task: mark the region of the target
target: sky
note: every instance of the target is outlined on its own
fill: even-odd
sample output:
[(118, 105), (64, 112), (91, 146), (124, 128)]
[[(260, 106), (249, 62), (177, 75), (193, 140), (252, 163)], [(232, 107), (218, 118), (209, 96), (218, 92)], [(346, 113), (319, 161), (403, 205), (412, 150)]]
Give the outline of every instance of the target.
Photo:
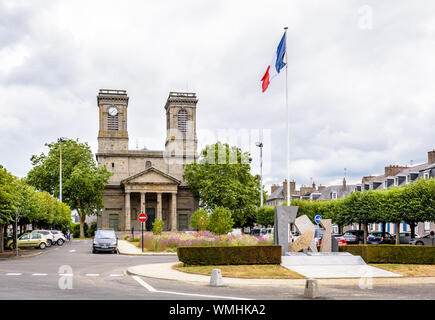
[[(254, 145), (263, 135), (263, 175), (265, 184), (281, 183), (287, 177), (286, 84), (288, 89), (290, 157), (290, 177), (299, 185), (312, 183), (328, 185), (341, 183), (345, 170), (348, 183), (359, 183), (363, 175), (382, 174), (388, 164), (419, 164), (427, 161), (427, 152), (435, 148), (435, 2), (431, 0), (412, 0), (356, 1), (347, 0), (239, 1), (214, 0), (142, 1), (80, 1), (0, 0), (0, 163), (16, 176), (25, 176), (31, 168), (30, 156), (48, 151), (44, 144), (62, 137), (77, 138), (97, 152), (98, 117), (97, 96), (99, 89), (126, 89), (129, 96), (128, 127), (131, 149), (144, 148), (163, 151), (166, 133), (164, 105), (170, 91), (194, 92), (198, 95), (197, 122), (199, 149), (225, 136), (237, 137), (249, 133), (249, 145), (233, 140), (253, 155), (252, 174), (259, 174), (259, 149)], [(273, 80), (265, 93), (261, 92), (261, 79), (287, 26), (288, 83), (284, 70)]]

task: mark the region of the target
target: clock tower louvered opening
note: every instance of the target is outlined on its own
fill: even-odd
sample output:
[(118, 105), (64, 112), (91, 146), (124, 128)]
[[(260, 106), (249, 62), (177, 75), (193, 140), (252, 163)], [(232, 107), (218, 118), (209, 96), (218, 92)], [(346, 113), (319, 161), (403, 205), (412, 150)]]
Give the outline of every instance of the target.
[(114, 131), (118, 131), (119, 129), (119, 123), (118, 114), (117, 114), (113, 116), (112, 115), (108, 115), (108, 130)]

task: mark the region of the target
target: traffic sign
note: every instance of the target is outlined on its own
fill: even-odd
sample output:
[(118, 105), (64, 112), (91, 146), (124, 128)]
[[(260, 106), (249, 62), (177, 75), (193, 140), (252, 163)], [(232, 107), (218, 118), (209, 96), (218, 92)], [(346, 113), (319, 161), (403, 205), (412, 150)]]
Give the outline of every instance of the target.
[(319, 223), (322, 218), (320, 215), (316, 215), (314, 219), (317, 224), (319, 224)]
[(147, 221), (147, 217), (146, 213), (141, 212), (143, 213), (139, 214), (138, 218), (140, 222), (145, 222)]

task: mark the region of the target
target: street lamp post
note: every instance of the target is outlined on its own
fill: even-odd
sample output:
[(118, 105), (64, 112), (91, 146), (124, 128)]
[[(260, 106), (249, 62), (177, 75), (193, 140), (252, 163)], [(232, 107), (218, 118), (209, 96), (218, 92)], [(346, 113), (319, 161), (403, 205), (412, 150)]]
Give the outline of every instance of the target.
[(59, 178), (59, 201), (62, 202), (62, 142), (68, 141), (67, 140), (67, 138), (61, 137), (62, 138), (58, 138), (58, 140), (60, 151), (60, 161)]
[(260, 148), (260, 181), (261, 187), (260, 194), (261, 200), (260, 205), (262, 208), (263, 204), (263, 183), (262, 166), (262, 152), (263, 144), (262, 142), (258, 142), (257, 141), (256, 146)]

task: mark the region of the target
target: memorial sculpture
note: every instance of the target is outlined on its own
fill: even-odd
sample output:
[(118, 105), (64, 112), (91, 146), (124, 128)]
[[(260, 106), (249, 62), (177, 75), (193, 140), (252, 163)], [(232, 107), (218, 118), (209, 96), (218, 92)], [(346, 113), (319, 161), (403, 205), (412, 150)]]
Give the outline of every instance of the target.
[[(309, 251), (317, 253), (317, 245), (314, 237), (315, 233), (316, 227), (306, 215), (303, 215), (297, 218), (298, 208), (297, 206), (276, 206), (274, 213), (274, 244), (281, 245), (283, 256), (287, 252), (297, 252), (309, 250)], [(338, 244), (335, 238), (332, 237), (332, 219), (324, 219), (319, 222), (320, 226), (324, 228), (324, 230), (320, 252), (334, 252), (338, 251)], [(290, 232), (293, 228), (293, 224), (301, 235), (294, 242), (290, 244)]]

